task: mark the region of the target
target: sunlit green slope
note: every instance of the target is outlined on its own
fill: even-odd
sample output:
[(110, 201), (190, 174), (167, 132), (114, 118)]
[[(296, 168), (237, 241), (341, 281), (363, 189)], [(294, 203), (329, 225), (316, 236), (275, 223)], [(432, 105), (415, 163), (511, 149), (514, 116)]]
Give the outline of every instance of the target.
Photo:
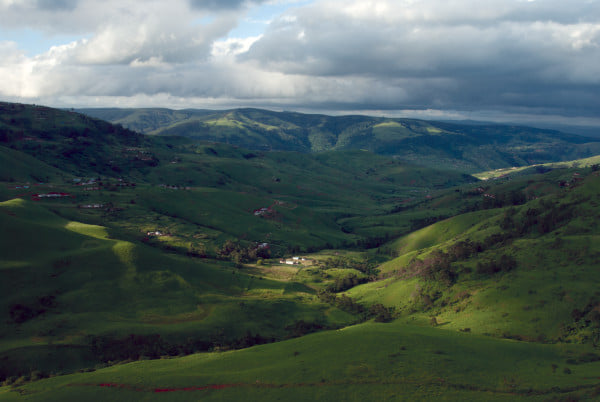
[(591, 173), (587, 178), (575, 181), (570, 187), (560, 190), (556, 182), (557, 193), (536, 199), (519, 206), (486, 210), (457, 216), (414, 232), (390, 244), (399, 257), (381, 265), (380, 280), (351, 289), (347, 294), (367, 304), (378, 303), (395, 307), (404, 321), (440, 324), (449, 329), (510, 338), (544, 341), (581, 341), (596, 344), (600, 339), (599, 293), (596, 285), (599, 281), (600, 233), (595, 222), (600, 221), (600, 176)]

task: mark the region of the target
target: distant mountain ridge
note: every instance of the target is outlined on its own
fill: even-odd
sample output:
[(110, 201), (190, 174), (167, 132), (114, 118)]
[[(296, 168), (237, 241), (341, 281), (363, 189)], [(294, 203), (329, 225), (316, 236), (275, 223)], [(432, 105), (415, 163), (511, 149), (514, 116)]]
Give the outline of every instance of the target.
[(79, 112), (111, 122), (139, 132), (151, 135), (182, 136), (202, 140), (226, 143), (254, 150), (276, 150), (306, 152), (317, 152), (331, 150), (364, 149), (382, 155), (392, 156), (401, 160), (433, 167), (471, 172), (516, 166), (571, 160), (590, 156), (600, 153), (600, 139), (568, 134), (553, 130), (497, 124), (466, 124), (399, 118), (389, 118), (354, 115), (338, 116), (292, 112), (278, 112), (259, 109), (238, 109), (219, 111), (186, 109), (182, 110), (158, 109), (78, 109)]

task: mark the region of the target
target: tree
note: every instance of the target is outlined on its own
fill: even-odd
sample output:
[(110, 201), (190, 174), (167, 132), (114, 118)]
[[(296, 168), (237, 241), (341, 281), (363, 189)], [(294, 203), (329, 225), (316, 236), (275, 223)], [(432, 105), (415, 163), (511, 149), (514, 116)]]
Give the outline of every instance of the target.
[(374, 321), (377, 322), (387, 323), (393, 320), (394, 311), (393, 307), (386, 307), (380, 303), (372, 305), (369, 309), (369, 315), (374, 316)]

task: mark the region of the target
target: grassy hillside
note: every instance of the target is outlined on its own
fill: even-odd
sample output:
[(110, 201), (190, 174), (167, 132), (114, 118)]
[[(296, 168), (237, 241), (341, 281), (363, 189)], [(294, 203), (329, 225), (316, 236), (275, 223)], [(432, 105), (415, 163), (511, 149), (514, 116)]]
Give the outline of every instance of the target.
[(23, 152), (17, 151), (0, 145), (0, 182), (12, 183), (21, 182), (46, 182), (63, 180), (69, 176), (65, 172)]
[(510, 175), (532, 173), (536, 172), (541, 173), (552, 169), (585, 167), (589, 167), (600, 164), (600, 156), (593, 156), (593, 157), (578, 159), (576, 160), (558, 163), (548, 163), (531, 166), (513, 167), (501, 169), (496, 169), (492, 171), (480, 172), (472, 175), (482, 180), (496, 179)]
[[(294, 336), (297, 321), (318, 324), (318, 328), (346, 324), (355, 320), (351, 315), (319, 302), (312, 289), (298, 283), (273, 280), (254, 275), (229, 263), (204, 260), (163, 253), (153, 248), (110, 237), (106, 227), (66, 220), (31, 202), (17, 199), (0, 203), (0, 220), (7, 235), (1, 244), (2, 266), (2, 285), (0, 303), (1, 320), (5, 323), (0, 334), (0, 358), (3, 362), (1, 376), (22, 375), (35, 369), (46, 374), (144, 355), (180, 354), (193, 351), (244, 346)], [(66, 353), (65, 357), (56, 357), (56, 353)], [(46, 353), (53, 358), (48, 360), (42, 356)], [(135, 341), (127, 340), (135, 334)]]
[(2, 389), (0, 395), (3, 400), (102, 400), (186, 400), (200, 398), (204, 400), (353, 400), (511, 400), (577, 400), (597, 397), (600, 363), (590, 357), (596, 356), (589, 347), (578, 345), (537, 345), (399, 324), (374, 324), (370, 323), (334, 331), (329, 331), (279, 343), (230, 352), (202, 354), (174, 359), (135, 362), (85, 373), (42, 380), (20, 388), (20, 394)]
[(393, 307), (404, 320), (439, 324), (449, 329), (509, 338), (555, 342), (562, 341), (588, 342), (596, 345), (600, 338), (600, 320), (596, 315), (598, 293), (595, 284), (598, 280), (598, 265), (597, 228), (589, 223), (598, 221), (598, 200), (600, 196), (600, 177), (594, 173), (583, 180), (578, 178), (567, 188), (555, 184), (556, 192), (517, 206), (485, 210), (451, 218), (407, 235), (388, 245), (398, 257), (380, 266), (380, 280), (351, 289), (347, 295), (367, 304), (381, 303)]
[[(194, 143), (180, 138), (146, 138), (70, 112), (8, 104), (2, 118), (10, 128), (0, 150), (5, 157), (1, 172), (6, 179), (0, 187), (1, 218), (5, 236), (1, 246), (2, 292), (0, 310), (5, 325), (0, 336), (0, 357), (4, 362), (1, 374), (5, 379), (33, 372), (60, 373), (140, 356), (176, 355), (218, 348), (233, 348), (271, 341), (363, 320), (362, 316), (319, 300), (316, 291), (349, 277), (367, 280), (367, 274), (357, 270), (331, 268), (325, 278), (294, 268), (288, 278), (275, 273), (279, 256), (331, 247), (364, 247), (392, 236), (395, 230), (353, 233), (339, 220), (385, 214), (415, 189), (425, 192), (476, 180), (465, 175), (418, 168), (361, 150), (313, 155), (284, 152), (261, 153), (221, 144)], [(80, 125), (72, 129), (53, 128), (62, 119), (72, 119)], [(73, 142), (83, 141), (87, 145), (66, 153)], [(249, 268), (248, 264), (266, 260), (262, 267)], [(41, 121), (50, 121), (47, 133)], [(110, 168), (93, 161), (106, 160)], [(47, 120), (31, 121), (38, 114)]]
[(61, 171), (77, 175), (97, 174), (116, 176), (126, 173), (132, 175), (156, 163), (156, 159), (150, 154), (141, 156), (133, 151), (144, 144), (145, 140), (143, 136), (134, 132), (112, 124), (77, 113), (44, 107), (0, 102), (0, 145), (25, 153)]
[[(239, 239), (247, 242), (269, 243), (280, 254), (292, 248), (304, 250), (351, 244), (396, 234), (396, 228), (352, 233), (339, 221), (347, 218), (386, 214), (400, 198), (408, 198), (414, 190), (426, 192), (476, 180), (468, 175), (416, 167), (363, 151), (328, 152), (317, 154), (305, 154), (286, 152), (257, 152), (218, 143), (199, 143), (177, 137), (159, 137), (147, 138), (75, 113), (21, 105), (7, 105), (2, 120), (11, 123), (10, 133), (0, 148), (6, 156), (1, 172), (11, 184), (0, 190), (3, 199), (19, 196), (33, 197), (38, 192), (31, 187), (32, 182), (43, 182), (71, 196), (51, 204), (61, 214), (73, 219), (106, 224), (127, 238), (139, 240), (142, 233), (159, 230), (172, 235), (159, 240), (167, 247), (182, 249), (198, 246), (212, 254), (228, 239)], [(71, 129), (55, 129), (56, 121), (74, 120), (81, 126)], [(29, 121), (41, 113), (50, 126), (47, 133), (39, 120)], [(100, 210), (73, 209), (82, 205), (101, 205)]]
[[(590, 399), (599, 396), (600, 294), (595, 287), (598, 281), (600, 177), (593, 159), (564, 167), (538, 166), (483, 182), (463, 173), (421, 166), (353, 147), (398, 143), (420, 160), (444, 158), (441, 152), (466, 165), (479, 166), (474, 157), (458, 153), (474, 146), (489, 150), (489, 161), (509, 161), (503, 147), (524, 153), (543, 150), (563, 146), (567, 153), (582, 139), (550, 132), (524, 133), (524, 129), (480, 126), (459, 132), (446, 125), (413, 121), (309, 115), (248, 110), (220, 113), (164, 110), (146, 125), (176, 124), (183, 114), (212, 121), (212, 130), (236, 142), (243, 128), (255, 130), (245, 141), (263, 141), (265, 132), (305, 151), (319, 142), (322, 152), (267, 151), (173, 136), (145, 136), (72, 112), (23, 105), (1, 104), (0, 168), (0, 317), (0, 400), (156, 399), (285, 400), (330, 399), (565, 400)], [(105, 116), (132, 117), (121, 110), (109, 110)]]
[(202, 140), (221, 142), (257, 150), (281, 150), (307, 152), (318, 152), (328, 150), (365, 149), (378, 154), (389, 155), (404, 161), (432, 167), (470, 172), (551, 162), (565, 161), (600, 154), (600, 141), (596, 139), (561, 133), (557, 131), (515, 126), (458, 124), (405, 119), (393, 119), (362, 116), (336, 116), (314, 115), (289, 112), (277, 112), (255, 109), (240, 109), (223, 111), (148, 109), (80, 109), (83, 113), (108, 120), (147, 134), (184, 136)]

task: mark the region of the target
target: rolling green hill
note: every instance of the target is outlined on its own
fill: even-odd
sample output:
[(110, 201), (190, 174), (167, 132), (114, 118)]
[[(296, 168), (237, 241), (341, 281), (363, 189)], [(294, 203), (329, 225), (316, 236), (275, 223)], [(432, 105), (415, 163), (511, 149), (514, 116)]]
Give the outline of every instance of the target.
[(329, 116), (251, 109), (241, 109), (221, 111), (150, 109), (79, 109), (83, 113), (111, 121), (140, 132), (153, 135), (173, 135), (226, 143), (256, 150), (280, 150), (306, 152), (318, 152), (328, 150), (365, 149), (378, 154), (391, 156), (407, 162), (433, 167), (470, 172), (569, 160), (600, 154), (600, 140), (561, 133), (557, 131), (515, 126), (497, 125), (474, 125), (433, 122), (411, 119), (394, 119), (363, 116)]
[(571, 186), (561, 189), (555, 181), (555, 192), (520, 205), (462, 214), (411, 233), (387, 245), (398, 257), (380, 265), (380, 280), (350, 289), (348, 295), (367, 304), (380, 303), (392, 307), (409, 322), (416, 320), (432, 321), (449, 329), (510, 338), (556, 342), (566, 341), (589, 342), (595, 345), (600, 341), (600, 315), (596, 314), (598, 293), (596, 288), (600, 250), (597, 243), (598, 231), (594, 223), (599, 220), (600, 176), (593, 174), (581, 181), (578, 175)]
[[(0, 110), (0, 322), (0, 400), (156, 400), (282, 400), (342, 399), (347, 400), (417, 399), (426, 400), (571, 400), (597, 398), (600, 393), (600, 296), (598, 284), (600, 175), (594, 159), (560, 165), (537, 166), (482, 182), (457, 170), (426, 167), (443, 153), (474, 169), (485, 157), (460, 150), (489, 149), (489, 164), (505, 164), (519, 152), (550, 156), (559, 145), (569, 152), (588, 147), (581, 138), (520, 128), (478, 126), (459, 132), (445, 124), (357, 117), (330, 118), (325, 116), (245, 110), (222, 113), (210, 112), (138, 110), (136, 117), (123, 110), (106, 110), (104, 118), (137, 119), (149, 113), (148, 128), (177, 123), (182, 118), (213, 119), (213, 131), (235, 141), (250, 126), (257, 130), (243, 141), (262, 141), (260, 129), (303, 152), (261, 150), (176, 136), (146, 136), (76, 113), (35, 106), (2, 104)], [(398, 138), (424, 164), (416, 166), (365, 145), (388, 146)], [(378, 141), (360, 142), (359, 128), (371, 124)], [(295, 135), (315, 126), (332, 134), (326, 142), (317, 131)], [(320, 152), (309, 152), (317, 141), (324, 141)]]
[(503, 401), (526, 400), (540, 401), (555, 400), (585, 400), (597, 398), (600, 365), (593, 361), (597, 355), (588, 347), (577, 345), (539, 345), (401, 324), (377, 324), (369, 323), (334, 331), (328, 331), (278, 343), (222, 353), (199, 354), (182, 358), (135, 362), (83, 373), (37, 381), (19, 388), (20, 393), (0, 388), (0, 399), (10, 401), (26, 400), (39, 401), (82, 400), (111, 400), (178, 401), (195, 399), (264, 401), (279, 400), (303, 401), (310, 400), (445, 400), (454, 401), (477, 400)]
[(16, 199), (0, 203), (0, 219), (5, 235), (0, 247), (2, 283), (0, 302), (1, 319), (4, 324), (0, 336), (1, 376), (21, 375), (36, 370), (47, 373), (57, 373), (152, 353), (157, 357), (166, 354), (175, 355), (211, 349), (216, 347), (229, 348), (268, 342), (294, 335), (297, 321), (312, 323), (314, 328), (334, 327), (355, 321), (355, 317), (317, 300), (312, 289), (299, 283), (278, 281), (251, 274), (228, 263), (163, 253), (149, 246), (113, 238), (105, 227), (63, 219), (30, 201)]

